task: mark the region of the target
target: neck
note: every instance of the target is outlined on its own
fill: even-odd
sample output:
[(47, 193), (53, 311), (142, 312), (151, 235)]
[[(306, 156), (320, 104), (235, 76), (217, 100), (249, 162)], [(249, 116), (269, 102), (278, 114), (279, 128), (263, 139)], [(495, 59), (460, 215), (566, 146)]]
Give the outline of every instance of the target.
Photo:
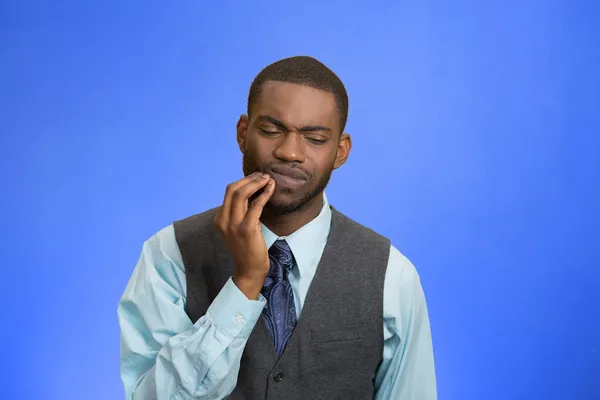
[(280, 215), (275, 214), (266, 209), (265, 208), (261, 216), (261, 222), (274, 233), (278, 236), (288, 236), (307, 224), (318, 216), (323, 206), (323, 195), (322, 193), (313, 199), (304, 207), (296, 212)]

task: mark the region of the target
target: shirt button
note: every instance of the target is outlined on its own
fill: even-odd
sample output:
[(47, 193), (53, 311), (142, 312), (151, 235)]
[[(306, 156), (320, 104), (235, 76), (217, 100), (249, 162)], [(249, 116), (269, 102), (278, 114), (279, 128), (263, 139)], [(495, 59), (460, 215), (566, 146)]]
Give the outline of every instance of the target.
[(240, 315), (236, 315), (235, 317), (235, 321), (239, 324), (243, 323), (243, 317)]
[(283, 373), (279, 372), (274, 375), (274, 379), (276, 382), (280, 382), (282, 381), (284, 377)]

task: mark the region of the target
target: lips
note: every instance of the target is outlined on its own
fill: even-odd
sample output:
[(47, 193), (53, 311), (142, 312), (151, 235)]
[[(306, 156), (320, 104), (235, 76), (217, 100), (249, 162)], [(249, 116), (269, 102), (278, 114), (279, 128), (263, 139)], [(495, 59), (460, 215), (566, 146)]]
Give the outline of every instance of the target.
[(307, 180), (307, 175), (302, 171), (296, 168), (288, 167), (284, 166), (281, 166), (277, 167), (270, 168), (273, 173), (299, 180)]
[(276, 187), (282, 187), (290, 189), (296, 189), (304, 185), (308, 179), (307, 174), (302, 171), (298, 169), (284, 166), (279, 166), (271, 168), (271, 173), (276, 183)]

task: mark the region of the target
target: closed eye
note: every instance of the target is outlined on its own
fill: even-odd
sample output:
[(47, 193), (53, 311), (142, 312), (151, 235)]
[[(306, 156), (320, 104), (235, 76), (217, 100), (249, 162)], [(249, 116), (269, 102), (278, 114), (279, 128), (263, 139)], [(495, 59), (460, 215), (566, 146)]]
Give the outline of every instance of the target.
[(262, 133), (266, 135), (276, 135), (280, 133), (279, 131), (273, 130), (269, 130), (261, 128), (259, 128)]
[(327, 142), (327, 139), (321, 139), (311, 138), (307, 138), (309, 141), (315, 144), (321, 145)]

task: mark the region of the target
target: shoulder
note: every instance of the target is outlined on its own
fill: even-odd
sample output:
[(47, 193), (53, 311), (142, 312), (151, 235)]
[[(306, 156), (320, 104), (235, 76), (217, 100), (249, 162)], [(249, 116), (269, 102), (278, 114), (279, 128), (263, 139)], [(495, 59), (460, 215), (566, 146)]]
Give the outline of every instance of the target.
[(169, 225), (164, 227), (151, 236), (144, 242), (142, 252), (142, 257), (147, 264), (151, 264), (156, 267), (164, 265), (167, 262), (176, 265), (178, 264), (181, 257), (175, 236), (173, 223)]
[(412, 262), (392, 244), (390, 244), (390, 251), (389, 255), (386, 280), (389, 281), (405, 291), (413, 288), (415, 284), (420, 285), (420, 279), (417, 270)]
[(362, 239), (370, 239), (379, 242), (381, 245), (386, 246), (386, 251), (389, 251), (388, 262), (388, 270), (390, 270), (392, 275), (399, 277), (401, 276), (409, 281), (419, 277), (412, 262), (401, 252), (394, 246), (389, 238), (379, 233), (373, 229), (354, 220), (332, 207), (332, 211), (334, 218), (334, 223), (339, 223), (344, 230), (353, 232)]
[(210, 224), (219, 208), (218, 206), (214, 208), (210, 209), (203, 212), (194, 214), (190, 216), (174, 221), (173, 226), (175, 230), (183, 229), (191, 227), (196, 227), (208, 224)]
[(332, 213), (333, 223), (339, 225), (340, 230), (355, 237), (360, 238), (361, 241), (377, 242), (383, 246), (389, 247), (390, 243), (390, 239), (377, 232), (373, 229), (347, 216), (332, 206), (331, 205)]
[(173, 223), (163, 227), (145, 241), (143, 245), (142, 255), (145, 260), (156, 267), (160, 267), (166, 264), (183, 271), (181, 252), (180, 249), (181, 244), (190, 241), (198, 240), (198, 235), (202, 235), (211, 230), (205, 228), (211, 228), (211, 223), (215, 213), (219, 209), (215, 208), (174, 221)]
[(146, 297), (157, 291), (168, 293), (178, 296), (185, 291), (184, 276), (184, 269), (179, 248), (176, 242), (172, 223), (159, 230), (143, 242), (142, 251), (131, 276), (122, 299), (132, 299), (137, 296)]
[(187, 243), (191, 243), (199, 241), (205, 241), (211, 237), (214, 232), (212, 228), (212, 222), (216, 213), (220, 208), (216, 207), (200, 213), (195, 214), (185, 218), (177, 220), (173, 223), (173, 228), (175, 240), (179, 245), (183, 245)]

